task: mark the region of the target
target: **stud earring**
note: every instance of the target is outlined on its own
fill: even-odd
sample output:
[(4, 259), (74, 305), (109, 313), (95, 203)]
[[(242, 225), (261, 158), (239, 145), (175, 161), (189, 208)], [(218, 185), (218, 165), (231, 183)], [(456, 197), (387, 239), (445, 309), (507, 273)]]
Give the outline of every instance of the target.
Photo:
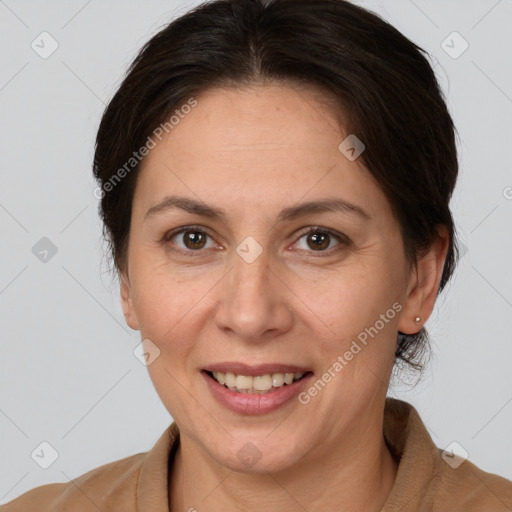
[(417, 316), (414, 321), (415, 321), (416, 324), (419, 324), (421, 320), (421, 317)]

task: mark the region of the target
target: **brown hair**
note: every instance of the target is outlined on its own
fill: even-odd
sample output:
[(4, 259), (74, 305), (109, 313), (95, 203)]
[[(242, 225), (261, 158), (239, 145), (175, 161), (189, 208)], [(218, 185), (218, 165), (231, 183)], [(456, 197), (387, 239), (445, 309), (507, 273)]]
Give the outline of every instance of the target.
[[(125, 271), (133, 195), (140, 163), (132, 160), (133, 169), (125, 167), (135, 150), (144, 146), (149, 136), (178, 107), (208, 88), (274, 81), (304, 83), (332, 93), (349, 119), (348, 129), (364, 142), (366, 149), (360, 157), (387, 197), (401, 227), (408, 260), (413, 265), (421, 253), (430, 247), (437, 234), (436, 226), (445, 225), (451, 238), (440, 284), (440, 292), (453, 274), (457, 258), (455, 231), (449, 203), (456, 182), (458, 167), (454, 126), (426, 52), (377, 15), (344, 0), (216, 0), (200, 5), (167, 25), (146, 43), (129, 68), (125, 78), (104, 112), (97, 135), (94, 159), (94, 174), (102, 190), (100, 214), (104, 224), (104, 232), (117, 272)], [(418, 358), (428, 346), (428, 334), (424, 328), (414, 335), (398, 334), (396, 361), (405, 361), (415, 368), (422, 368)]]

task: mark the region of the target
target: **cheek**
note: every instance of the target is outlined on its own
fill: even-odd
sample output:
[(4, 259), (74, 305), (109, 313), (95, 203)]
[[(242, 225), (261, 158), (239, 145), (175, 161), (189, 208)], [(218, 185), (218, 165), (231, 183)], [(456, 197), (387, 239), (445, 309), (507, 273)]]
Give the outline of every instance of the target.
[(139, 323), (141, 334), (145, 337), (152, 337), (160, 338), (165, 331), (170, 329), (178, 320), (182, 311), (182, 305), (184, 301), (183, 294), (176, 282), (166, 277), (160, 276), (155, 273), (140, 274), (135, 284), (134, 305)]
[[(324, 286), (315, 286), (313, 294), (310, 281), (301, 278), (294, 287), (299, 297), (310, 297), (305, 302), (304, 314), (311, 319), (310, 328), (315, 332), (324, 364), (328, 366), (352, 347), (353, 357), (349, 354), (349, 359), (367, 363), (372, 360), (385, 362), (394, 351), (399, 310), (401, 306), (397, 299), (399, 294), (395, 284), (396, 280), (392, 273), (382, 263), (358, 268), (350, 267), (335, 271), (322, 281)], [(361, 364), (350, 364), (355, 368)]]
[(378, 267), (359, 269), (349, 267), (331, 275), (330, 278), (325, 280), (325, 285), (316, 289), (314, 294), (309, 293), (315, 309), (328, 326), (334, 331), (344, 331), (359, 327), (370, 320), (374, 321), (391, 306), (397, 293), (393, 288), (393, 283), (390, 275)]
[(201, 323), (200, 318), (204, 316), (209, 305), (208, 290), (212, 290), (218, 280), (212, 272), (201, 274), (197, 273), (188, 275), (175, 269), (170, 269), (167, 264), (159, 267), (148, 265), (140, 266), (133, 281), (133, 301), (142, 337), (152, 340), (161, 350), (175, 355), (179, 352), (187, 351), (198, 337)]
[(173, 410), (169, 412), (174, 416), (176, 407), (180, 410), (189, 406), (183, 394), (183, 386), (189, 386), (187, 379), (192, 373), (192, 369), (186, 365), (191, 361), (190, 355), (198, 338), (198, 323), (195, 316), (198, 310), (195, 306), (202, 295), (198, 287), (190, 286), (187, 282), (161, 272), (149, 272), (145, 274), (139, 274), (136, 297), (134, 301), (141, 335), (141, 339), (148, 339), (158, 347), (159, 355), (152, 364), (148, 366), (148, 372), (155, 388), (164, 403), (168, 408), (172, 403)]

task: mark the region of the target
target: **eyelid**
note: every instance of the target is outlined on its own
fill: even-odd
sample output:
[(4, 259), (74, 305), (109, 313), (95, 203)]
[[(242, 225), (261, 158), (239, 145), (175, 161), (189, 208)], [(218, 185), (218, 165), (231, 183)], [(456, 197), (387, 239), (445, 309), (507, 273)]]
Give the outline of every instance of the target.
[(208, 229), (203, 226), (195, 225), (186, 225), (188, 226), (183, 226), (167, 232), (164, 234), (161, 240), (163, 242), (167, 242), (176, 235), (180, 234), (187, 231), (197, 231), (202, 232), (213, 238)]

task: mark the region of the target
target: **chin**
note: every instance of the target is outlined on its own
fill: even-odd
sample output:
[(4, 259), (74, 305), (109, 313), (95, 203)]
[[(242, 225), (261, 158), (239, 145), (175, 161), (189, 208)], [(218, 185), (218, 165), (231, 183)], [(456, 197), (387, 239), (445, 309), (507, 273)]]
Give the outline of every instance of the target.
[(277, 472), (287, 470), (294, 466), (304, 455), (301, 451), (305, 448), (301, 442), (291, 443), (289, 438), (287, 444), (275, 438), (272, 442), (264, 437), (268, 434), (264, 434), (261, 438), (251, 440), (248, 438), (235, 442), (231, 442), (225, 448), (221, 454), (215, 453), (211, 454), (217, 461), (220, 464), (233, 471), (249, 474), (265, 474), (269, 472)]

